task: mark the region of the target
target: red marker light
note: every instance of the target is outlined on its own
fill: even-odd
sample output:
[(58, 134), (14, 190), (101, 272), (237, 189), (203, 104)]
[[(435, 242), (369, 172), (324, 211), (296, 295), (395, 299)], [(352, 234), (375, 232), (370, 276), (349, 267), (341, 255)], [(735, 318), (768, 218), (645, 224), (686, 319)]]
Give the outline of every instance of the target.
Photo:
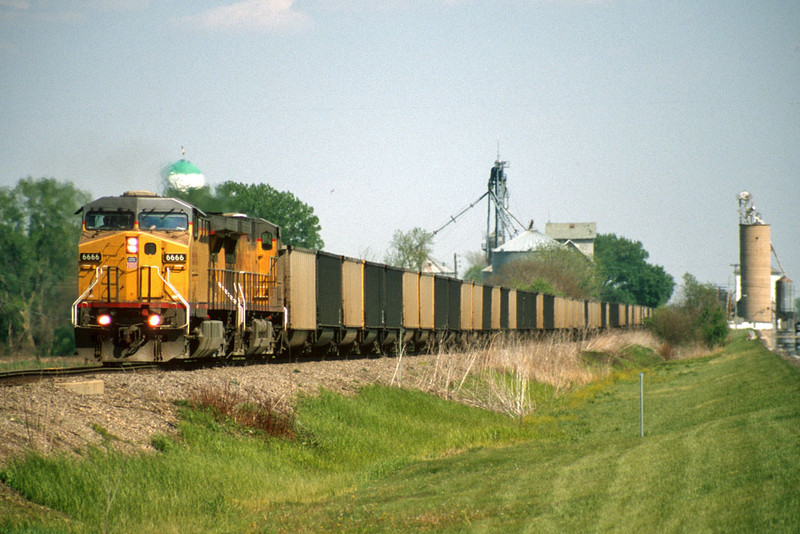
[(97, 323), (102, 326), (108, 326), (111, 324), (112, 320), (111, 316), (108, 314), (102, 314), (97, 317)]
[(161, 323), (161, 316), (158, 314), (154, 314), (149, 316), (147, 321), (150, 327), (156, 327), (160, 325)]
[(138, 238), (136, 237), (128, 237), (127, 240), (127, 253), (132, 254), (137, 254), (138, 252)]

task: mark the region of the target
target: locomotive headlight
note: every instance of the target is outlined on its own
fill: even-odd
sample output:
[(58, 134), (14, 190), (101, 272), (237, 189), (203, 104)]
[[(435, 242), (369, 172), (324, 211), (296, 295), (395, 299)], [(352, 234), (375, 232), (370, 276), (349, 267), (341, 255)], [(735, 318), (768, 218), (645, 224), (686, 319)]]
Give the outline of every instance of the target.
[(111, 315), (107, 314), (102, 314), (97, 316), (97, 323), (101, 326), (108, 326), (111, 324), (112, 320)]
[(127, 253), (132, 254), (138, 254), (138, 237), (128, 237), (126, 242), (127, 246)]
[(148, 317), (147, 322), (150, 327), (156, 327), (160, 325), (162, 321), (161, 315), (159, 314), (153, 314)]

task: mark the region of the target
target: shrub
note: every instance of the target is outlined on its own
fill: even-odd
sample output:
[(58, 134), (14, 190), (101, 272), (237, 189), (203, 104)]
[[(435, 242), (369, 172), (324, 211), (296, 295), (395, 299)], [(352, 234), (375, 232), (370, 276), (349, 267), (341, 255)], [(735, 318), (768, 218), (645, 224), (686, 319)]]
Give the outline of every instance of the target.
[(646, 324), (659, 338), (671, 345), (687, 345), (693, 343), (704, 343), (709, 348), (723, 343), (727, 337), (728, 329), (725, 312), (717, 296), (717, 289), (711, 284), (698, 282), (696, 278), (687, 272), (683, 277), (682, 298), (678, 303), (657, 309), (652, 317)]
[(189, 404), (196, 408), (203, 407), (211, 409), (216, 419), (223, 421), (231, 421), (240, 426), (260, 431), (269, 436), (292, 439), (296, 436), (294, 414), (279, 402), (272, 399), (243, 394), (228, 388), (223, 389), (203, 388), (195, 392), (189, 400)]

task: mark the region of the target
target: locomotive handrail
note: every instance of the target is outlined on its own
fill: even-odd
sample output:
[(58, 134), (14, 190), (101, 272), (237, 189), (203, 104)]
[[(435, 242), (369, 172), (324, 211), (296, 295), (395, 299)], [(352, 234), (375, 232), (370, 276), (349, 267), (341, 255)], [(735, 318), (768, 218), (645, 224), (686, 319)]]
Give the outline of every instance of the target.
[(101, 278), (102, 271), (108, 268), (110, 266), (104, 265), (95, 268), (95, 279), (89, 286), (78, 298), (72, 305), (71, 316), (72, 323), (74, 327), (78, 327), (78, 321), (77, 323), (78, 315), (77, 310), (78, 306), (98, 283), (100, 282)]
[(243, 285), (237, 282), (233, 282), (233, 290), (238, 295), (232, 295), (224, 285), (219, 281), (216, 283), (223, 292), (236, 307), (237, 314), (236, 319), (238, 331), (242, 331), (244, 328), (246, 313), (246, 299), (244, 294)]
[(237, 306), (237, 325), (240, 332), (244, 330), (244, 326), (246, 321), (246, 308), (247, 304), (243, 288), (243, 284), (237, 283), (236, 282), (235, 286), (238, 290), (240, 298), (239, 299), (239, 303)]
[(176, 298), (183, 304), (186, 309), (186, 323), (179, 328), (186, 328), (187, 335), (190, 331), (190, 305), (168, 280), (170, 272), (169, 267), (166, 267), (167, 278), (165, 279), (161, 274), (159, 266), (147, 266), (151, 269), (155, 269), (158, 276), (162, 281), (173, 293)]

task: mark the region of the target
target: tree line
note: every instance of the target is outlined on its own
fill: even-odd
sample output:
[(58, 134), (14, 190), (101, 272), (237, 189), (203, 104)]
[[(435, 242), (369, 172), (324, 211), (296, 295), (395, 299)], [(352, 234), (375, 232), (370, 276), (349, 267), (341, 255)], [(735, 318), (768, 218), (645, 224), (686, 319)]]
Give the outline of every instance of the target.
[[(656, 307), (666, 303), (672, 295), (675, 285), (674, 279), (662, 267), (648, 263), (649, 254), (641, 243), (613, 234), (599, 234), (594, 241), (594, 256), (591, 260), (577, 250), (557, 244), (545, 247), (503, 266), (502, 272), (489, 273), (485, 278), (482, 271), (487, 266), (483, 255), (478, 253), (469, 255), (472, 265), (464, 275), (464, 279), (495, 284), (513, 288), (581, 299), (588, 299)], [(432, 252), (433, 234), (420, 228), (415, 228), (407, 232), (396, 231), (385, 258), (386, 263), (405, 268), (420, 269)]]

